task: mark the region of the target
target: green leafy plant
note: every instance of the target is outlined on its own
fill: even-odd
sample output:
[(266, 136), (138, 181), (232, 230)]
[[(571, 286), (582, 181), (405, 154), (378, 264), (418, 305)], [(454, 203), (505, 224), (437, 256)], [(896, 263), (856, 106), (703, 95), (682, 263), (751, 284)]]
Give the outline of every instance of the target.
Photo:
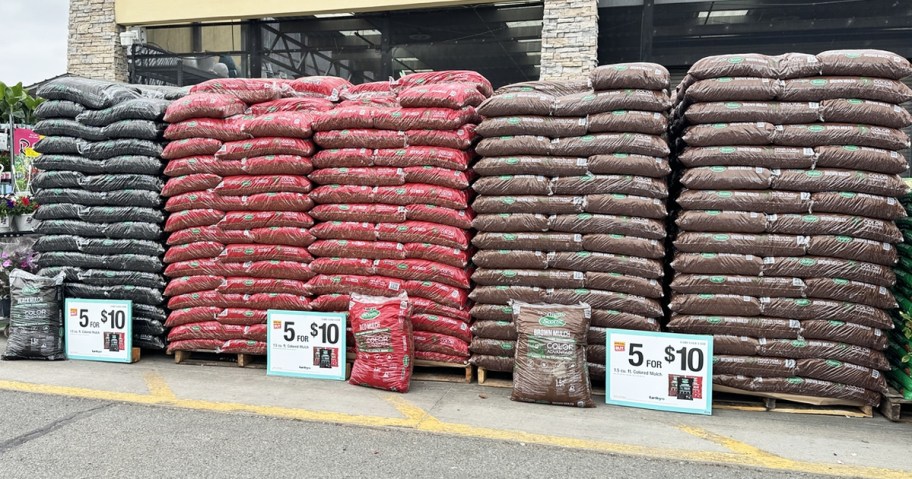
[(33, 97), (25, 90), (21, 82), (13, 86), (9, 86), (0, 81), (0, 121), (7, 122), (11, 115), (14, 123), (27, 124), (34, 124), (36, 120), (35, 115), (35, 111), (40, 104), (43, 103), (44, 99)]

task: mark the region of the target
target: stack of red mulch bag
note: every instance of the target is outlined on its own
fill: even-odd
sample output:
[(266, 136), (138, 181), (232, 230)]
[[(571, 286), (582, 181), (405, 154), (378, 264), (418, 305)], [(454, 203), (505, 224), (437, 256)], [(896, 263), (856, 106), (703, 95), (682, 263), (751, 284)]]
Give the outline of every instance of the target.
[(165, 293), (169, 298), (169, 350), (200, 350), (227, 353), (266, 354), (266, 317), (268, 309), (309, 310), (305, 284), (313, 275), (308, 263), (312, 259), (306, 248), (315, 240), (308, 230), (314, 222), (306, 212), (314, 205), (308, 195), (312, 186), (306, 175), (312, 171), (311, 157), (316, 149), (311, 138), (314, 113), (332, 109), (339, 90), (349, 84), (343, 79), (318, 77), (288, 82), (269, 80), (214, 80), (194, 87), (191, 95), (171, 106), (164, 119), (170, 123), (165, 136), (173, 141), (163, 155), (169, 162), (165, 172), (170, 178), (162, 194), (169, 198), (165, 208), (171, 215), (165, 227), (170, 234), (165, 260), (170, 281)]
[(406, 291), (415, 309), (412, 316), (416, 359), (461, 364), (467, 363), (470, 338), (468, 306), (471, 213), (469, 205), (469, 168), (474, 155), (475, 125), (480, 120), (474, 108), (493, 92), (490, 83), (477, 73), (457, 71), (407, 75), (394, 83), (373, 83), (351, 88), (342, 95), (346, 100), (314, 122), (315, 141), (323, 150), (313, 157), (315, 169), (309, 178), (318, 185), (310, 195), (317, 205), (310, 213), (320, 223), (310, 231), (318, 239), (308, 249), (315, 259), (311, 266), (316, 275), (308, 284), (314, 310), (347, 311), (350, 292), (379, 296), (394, 296)]

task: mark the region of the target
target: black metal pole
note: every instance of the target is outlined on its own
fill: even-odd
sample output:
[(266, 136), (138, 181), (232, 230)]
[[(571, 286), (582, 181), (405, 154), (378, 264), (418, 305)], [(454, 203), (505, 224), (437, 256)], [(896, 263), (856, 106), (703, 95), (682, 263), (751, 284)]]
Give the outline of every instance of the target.
[(640, 51), (640, 61), (649, 61), (653, 54), (654, 19), (655, 0), (644, 0), (643, 4), (641, 26)]

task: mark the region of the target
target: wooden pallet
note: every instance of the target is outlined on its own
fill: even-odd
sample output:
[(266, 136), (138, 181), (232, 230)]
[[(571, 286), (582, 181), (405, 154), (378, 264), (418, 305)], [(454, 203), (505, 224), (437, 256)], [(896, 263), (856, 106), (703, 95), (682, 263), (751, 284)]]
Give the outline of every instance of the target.
[(893, 388), (889, 388), (888, 393), (883, 395), (879, 411), (889, 420), (895, 422), (905, 422), (912, 423), (912, 400), (906, 399)]
[(856, 402), (796, 395), (775, 393), (765, 393), (746, 391), (719, 385), (713, 385), (713, 409), (784, 413), (795, 414), (840, 416), (846, 417), (867, 418), (873, 417), (873, 407)]
[[(508, 372), (490, 371), (478, 366), (478, 380), (480, 385), (499, 388), (513, 388), (512, 373)], [(592, 381), (592, 394), (598, 396), (605, 396), (605, 390), (604, 383), (597, 380)]]
[(130, 363), (135, 363), (140, 361), (141, 359), (141, 349), (138, 347), (133, 347), (131, 350), (131, 359)]
[(213, 350), (189, 350), (185, 351), (174, 351), (175, 364), (184, 364), (204, 366), (234, 366), (248, 368), (263, 369), (267, 368), (265, 362), (255, 360), (260, 357), (265, 358), (265, 356), (261, 356), (242, 353), (219, 353)]

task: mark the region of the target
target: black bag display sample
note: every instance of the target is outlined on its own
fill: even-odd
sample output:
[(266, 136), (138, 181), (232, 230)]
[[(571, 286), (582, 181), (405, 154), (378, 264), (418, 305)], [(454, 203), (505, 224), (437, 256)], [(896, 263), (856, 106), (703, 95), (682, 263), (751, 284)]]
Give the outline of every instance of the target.
[(63, 337), (62, 297), (63, 274), (50, 278), (34, 275), (21, 270), (14, 270), (10, 275), (11, 303), (10, 334), (6, 352), (1, 358), (5, 360), (24, 359), (65, 360)]

